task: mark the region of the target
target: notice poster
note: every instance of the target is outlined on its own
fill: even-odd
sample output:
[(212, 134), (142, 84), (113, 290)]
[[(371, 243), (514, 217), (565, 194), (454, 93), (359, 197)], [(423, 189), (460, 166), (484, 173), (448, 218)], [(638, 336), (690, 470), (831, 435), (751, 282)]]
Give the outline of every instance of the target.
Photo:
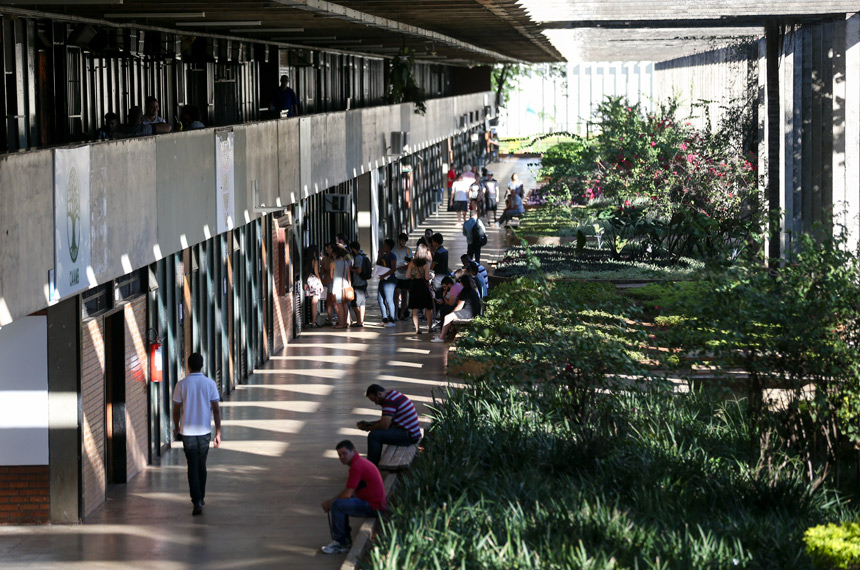
[(233, 228), (235, 219), (234, 192), (234, 134), (232, 130), (224, 130), (215, 132), (216, 193), (217, 207), (217, 233), (221, 234)]
[(54, 220), (55, 250), (54, 293), (57, 298), (63, 298), (90, 287), (87, 273), (90, 263), (90, 146), (85, 146), (77, 149), (54, 149)]

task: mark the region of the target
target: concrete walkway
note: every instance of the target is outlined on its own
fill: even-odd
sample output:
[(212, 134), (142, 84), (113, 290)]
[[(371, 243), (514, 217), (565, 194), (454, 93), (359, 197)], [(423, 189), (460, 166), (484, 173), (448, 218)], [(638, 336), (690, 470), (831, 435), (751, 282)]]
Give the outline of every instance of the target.
[[(350, 437), (363, 455), (366, 450), (365, 433), (355, 427), (356, 420), (376, 418), (381, 412), (364, 397), (366, 386), (375, 382), (409, 395), (419, 409), (425, 429), (428, 424), (428, 407), (436, 396), (444, 398), (449, 383), (444, 370), (449, 344), (432, 344), (430, 334), (414, 335), (411, 322), (399, 322), (396, 328), (382, 328), (374, 287), (370, 296), (366, 328), (349, 330), (309, 329), (249, 378), (223, 401), (223, 442), (221, 448), (210, 450), (206, 505), (203, 516), (192, 517), (181, 443), (165, 453), (160, 466), (151, 466), (128, 484), (111, 487), (106, 504), (80, 525), (44, 526), (0, 526), (0, 568), (56, 569), (147, 568), (163, 570), (195, 568), (218, 569), (339, 569), (345, 555), (323, 555), (319, 548), (330, 541), (328, 524), (319, 504), (342, 489), (348, 470), (338, 462), (333, 446), (339, 440)], [(467, 247), (455, 214), (443, 210), (415, 230), (411, 245), (427, 226), (444, 234), (454, 268)], [(490, 166), (504, 186), (515, 169), (531, 188), (525, 159), (507, 160)], [(500, 255), (504, 229), (490, 229), (486, 258)], [(362, 521), (354, 521), (354, 532)]]

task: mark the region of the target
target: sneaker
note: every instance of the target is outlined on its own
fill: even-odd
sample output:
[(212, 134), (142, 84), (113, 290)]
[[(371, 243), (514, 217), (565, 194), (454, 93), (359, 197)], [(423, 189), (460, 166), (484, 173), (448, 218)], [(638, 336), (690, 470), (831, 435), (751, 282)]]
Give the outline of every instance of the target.
[(393, 322), (389, 322), (384, 326), (387, 327), (394, 327), (397, 325)]
[(337, 541), (333, 541), (325, 546), (321, 548), (322, 552), (328, 554), (339, 554), (348, 552), (351, 548), (351, 544), (343, 545)]
[(382, 320), (383, 324), (387, 324), (389, 321), (388, 317), (384, 317)]
[(444, 339), (441, 338), (437, 336), (437, 337), (432, 338), (430, 342), (436, 343), (440, 343), (444, 342)]

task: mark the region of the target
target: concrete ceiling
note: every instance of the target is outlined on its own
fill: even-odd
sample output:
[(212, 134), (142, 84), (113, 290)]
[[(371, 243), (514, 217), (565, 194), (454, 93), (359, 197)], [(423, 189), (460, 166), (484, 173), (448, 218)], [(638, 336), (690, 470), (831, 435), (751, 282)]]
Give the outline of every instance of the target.
[(761, 36), (766, 22), (799, 23), (860, 11), (860, 0), (711, 0), (704, 2), (689, 0), (342, 0), (336, 3), (319, 0), (179, 0), (0, 0), (0, 13), (52, 15), (88, 21), (176, 30), (187, 36), (205, 34), (385, 56), (394, 55), (401, 46), (408, 46), (418, 54), (418, 60), (460, 64), (510, 62), (664, 60), (720, 46), (744, 38)]

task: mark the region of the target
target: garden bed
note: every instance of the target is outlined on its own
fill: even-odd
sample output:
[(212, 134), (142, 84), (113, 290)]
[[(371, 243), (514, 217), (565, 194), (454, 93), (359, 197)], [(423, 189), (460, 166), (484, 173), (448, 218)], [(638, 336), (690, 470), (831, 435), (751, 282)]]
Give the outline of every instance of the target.
[(544, 273), (551, 279), (586, 280), (611, 281), (615, 283), (649, 281), (674, 281), (691, 279), (704, 268), (704, 263), (689, 259), (641, 261), (612, 259), (609, 251), (586, 248), (579, 252), (575, 246), (567, 245), (535, 245), (530, 247), (512, 246), (497, 264), (493, 273), (494, 278), (513, 278), (532, 275), (540, 271)]

